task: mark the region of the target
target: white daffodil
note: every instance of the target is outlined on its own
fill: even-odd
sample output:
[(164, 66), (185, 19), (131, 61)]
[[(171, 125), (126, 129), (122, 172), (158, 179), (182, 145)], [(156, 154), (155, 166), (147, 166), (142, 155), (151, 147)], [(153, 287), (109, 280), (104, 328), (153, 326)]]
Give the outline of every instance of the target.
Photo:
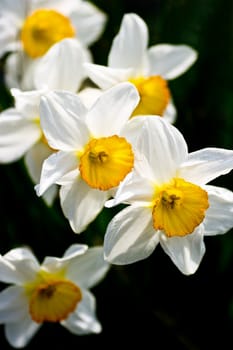
[(172, 101), (171, 93), (167, 84), (167, 80), (176, 78), (188, 70), (197, 58), (197, 52), (189, 46), (183, 45), (160, 44), (148, 48), (148, 29), (146, 24), (137, 14), (125, 14), (119, 32), (113, 41), (108, 58), (108, 67), (90, 63), (85, 64), (88, 76), (102, 89), (106, 89), (122, 81), (130, 81), (136, 86), (140, 95), (140, 102), (133, 113), (133, 115), (157, 115), (164, 116), (169, 122), (173, 123), (176, 116), (176, 110)]
[(51, 155), (43, 164), (40, 182), (36, 187), (37, 195), (41, 195), (54, 183), (61, 185), (60, 192), (61, 206), (65, 215), (68, 219), (73, 230), (78, 233), (84, 231), (88, 224), (93, 221), (103, 208), (106, 200), (111, 197), (112, 192), (132, 169), (134, 165), (135, 154), (132, 146), (124, 136), (124, 132), (131, 134), (127, 127), (127, 123), (139, 100), (137, 91), (132, 83), (122, 83), (102, 93), (89, 110), (85, 107), (78, 95), (67, 92), (50, 92), (41, 98), (40, 116), (43, 130), (50, 147), (58, 151)]
[(104, 261), (102, 247), (89, 248), (85, 245), (74, 244), (67, 249), (62, 258), (52, 257), (46, 257), (41, 265), (31, 251), (27, 248), (16, 248), (11, 250), (3, 256), (0, 255), (0, 281), (11, 285), (9, 286), (0, 293), (0, 324), (5, 324), (5, 334), (8, 341), (14, 348), (21, 348), (26, 346), (44, 322), (58, 322), (72, 333), (78, 335), (82, 335), (101, 332), (101, 325), (96, 317), (96, 304), (94, 295), (89, 290), (102, 280), (105, 276), (109, 268), (109, 264)]
[(65, 38), (75, 38), (82, 45), (84, 53), (88, 51), (88, 47), (98, 39), (102, 33), (106, 22), (106, 15), (94, 5), (87, 1), (75, 0), (0, 0), (0, 58), (6, 53), (10, 53), (6, 63), (6, 81), (9, 87), (20, 87), (22, 90), (35, 88), (31, 84), (32, 77), (37, 62), (48, 50), (51, 46)]
[(185, 274), (191, 274), (195, 272), (200, 263), (205, 251), (204, 236), (222, 234), (233, 228), (233, 192), (226, 189), (206, 184), (217, 177), (231, 171), (233, 167), (233, 151), (219, 148), (207, 148), (188, 154), (186, 143), (181, 133), (173, 126), (161, 118), (154, 116), (132, 118), (135, 128), (141, 126), (141, 134), (137, 140), (137, 146), (142, 155), (141, 160), (136, 163), (135, 168), (120, 185), (113, 199), (105, 204), (109, 207), (122, 203), (129, 204), (112, 219), (108, 226), (104, 240), (104, 253), (107, 260), (114, 264), (128, 264), (147, 258), (159, 243), (181, 272)]
[[(12, 89), (11, 92), (15, 100), (15, 106), (2, 112), (0, 116), (0, 163), (10, 163), (24, 157), (25, 163), (31, 177), (34, 183), (38, 183), (39, 181), (43, 161), (51, 154), (55, 151), (48, 144), (41, 128), (39, 110), (40, 97), (46, 90), (53, 89), (62, 89), (74, 92), (78, 91), (85, 77), (82, 70), (80, 68), (85, 60), (82, 49), (77, 41), (73, 39), (64, 39), (51, 47), (41, 60), (35, 72), (34, 80), (34, 84), (37, 90), (29, 91), (21, 91), (17, 89)], [(57, 193), (57, 186), (54, 185), (45, 193), (43, 197), (49, 205), (51, 205)], [(85, 103), (90, 103), (89, 100), (93, 100), (99, 94), (97, 89), (89, 91), (89, 89), (83, 92), (81, 97)]]

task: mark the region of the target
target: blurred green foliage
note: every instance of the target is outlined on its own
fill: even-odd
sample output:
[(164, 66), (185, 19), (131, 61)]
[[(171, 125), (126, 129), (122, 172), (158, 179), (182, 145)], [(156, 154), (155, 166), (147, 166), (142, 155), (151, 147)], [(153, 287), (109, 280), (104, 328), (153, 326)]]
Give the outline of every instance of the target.
[[(195, 350), (216, 348), (223, 349), (233, 349), (233, 289), (231, 279), (233, 275), (233, 232), (229, 232), (225, 235), (205, 238), (206, 254), (197, 272), (191, 276), (183, 276), (159, 247), (155, 251), (148, 259), (128, 266), (112, 266), (107, 278), (93, 290), (97, 299), (97, 315), (103, 326), (103, 332), (99, 335), (79, 337), (73, 335), (58, 325), (49, 324), (44, 325), (26, 349), (32, 349), (46, 345), (49, 339), (59, 350), (66, 346), (108, 348), (114, 345), (122, 347), (131, 343), (140, 342), (157, 350), (169, 348)], [(190, 70), (180, 77), (169, 83), (178, 113), (176, 125), (183, 134), (191, 151), (210, 146), (232, 149), (233, 137), (233, 2), (228, 0), (146, 0), (138, 2), (131, 0), (94, 0), (95, 4), (109, 15), (107, 25), (101, 39), (91, 47), (95, 63), (106, 64), (108, 54), (113, 38), (117, 34), (123, 15), (130, 12), (136, 13), (144, 19), (149, 28), (151, 46), (158, 43), (187, 44), (196, 49), (199, 54), (198, 60)], [(22, 160), (14, 163), (0, 166), (0, 197), (1, 201), (0, 220), (1, 242), (0, 251), (1, 255), (14, 247), (28, 244), (34, 251), (36, 256), (41, 260), (48, 255), (61, 256), (66, 248), (72, 243), (102, 244), (105, 229), (114, 212), (106, 208), (84, 233), (78, 235), (73, 233), (62, 213), (58, 199), (52, 207), (47, 207), (41, 198), (37, 197)], [(4, 109), (11, 106), (12, 100), (2, 81), (0, 95), (0, 108)], [(233, 175), (229, 174), (216, 180), (214, 184), (233, 190)], [(0, 349), (11, 349), (5, 339), (2, 326), (0, 330)], [(4, 78), (4, 66), (2, 61), (1, 72)]]

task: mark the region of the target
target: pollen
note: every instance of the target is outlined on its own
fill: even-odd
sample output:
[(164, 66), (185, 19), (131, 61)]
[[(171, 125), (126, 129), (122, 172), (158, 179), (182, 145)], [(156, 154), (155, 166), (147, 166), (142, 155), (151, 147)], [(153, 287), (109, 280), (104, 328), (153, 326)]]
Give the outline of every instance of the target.
[(155, 198), (153, 204), (152, 217), (153, 215), (153, 225), (156, 230), (162, 230), (169, 237), (180, 236), (184, 236), (192, 233), (197, 226), (204, 220), (205, 212), (209, 206), (207, 192), (197, 185), (190, 183), (180, 178), (175, 178), (168, 184), (166, 184), (161, 187), (156, 189), (155, 194)]
[(127, 142), (125, 138), (114, 135), (113, 136), (96, 139), (92, 139), (86, 146), (82, 155), (81, 154), (79, 170), (84, 181), (92, 188), (102, 190), (108, 190), (119, 185), (119, 184), (132, 169), (134, 162), (134, 156), (131, 145)]
[(140, 101), (138, 105), (134, 111), (132, 116), (141, 115), (157, 115), (162, 116), (169, 102), (170, 98), (170, 91), (167, 85), (166, 80), (159, 76), (153, 76), (149, 77), (139, 77), (130, 79), (129, 81), (134, 84), (138, 91), (140, 96)]
[(34, 321), (38, 323), (49, 322), (59, 322), (67, 318), (71, 312), (73, 312), (82, 298), (82, 294), (80, 288), (69, 280), (58, 279), (54, 278), (50, 279), (40, 280), (40, 281), (34, 285), (32, 290), (31, 290), (29, 302), (29, 310), (31, 317)]
[(26, 19), (22, 27), (21, 32), (21, 39), (23, 47), (26, 53), (32, 58), (37, 58), (44, 55), (51, 46), (56, 43), (65, 38), (71, 37), (75, 37), (75, 31), (68, 17), (67, 17), (56, 11), (48, 9), (40, 9), (35, 11), (30, 15)]

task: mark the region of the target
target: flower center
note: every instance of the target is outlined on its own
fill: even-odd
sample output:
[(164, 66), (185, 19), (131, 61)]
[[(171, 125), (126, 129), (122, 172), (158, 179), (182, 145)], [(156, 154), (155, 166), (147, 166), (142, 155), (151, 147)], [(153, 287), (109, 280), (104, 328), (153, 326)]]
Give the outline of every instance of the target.
[(75, 37), (75, 31), (69, 19), (60, 13), (53, 10), (47, 9), (41, 9), (34, 11), (31, 15), (27, 17), (23, 25), (21, 32), (21, 39), (25, 52), (32, 58), (36, 58), (41, 56), (45, 54), (50, 47), (54, 44), (65, 38), (71, 37)]
[(130, 79), (129, 81), (134, 84), (138, 91), (140, 96), (140, 101), (133, 113), (133, 116), (140, 115), (157, 115), (162, 116), (167, 106), (170, 99), (170, 91), (167, 85), (167, 83), (162, 77), (158, 76), (153, 76), (149, 77), (139, 77)]
[(83, 153), (80, 159), (80, 163), (79, 170), (84, 181), (93, 188), (103, 190), (108, 190), (113, 187), (117, 186), (132, 169), (134, 162), (134, 156), (131, 145), (127, 142), (125, 138), (116, 135), (97, 139), (93, 139), (87, 144)]
[(80, 288), (76, 285), (70, 281), (57, 277), (48, 274), (46, 277), (46, 275), (40, 276), (37, 280), (32, 286), (28, 287), (29, 295), (29, 310), (31, 317), (34, 321), (38, 323), (49, 322), (59, 322), (67, 318), (70, 313), (74, 311), (78, 303), (82, 298), (82, 294)]
[(204, 220), (205, 212), (209, 206), (207, 192), (198, 186), (179, 178), (174, 178), (171, 183), (162, 186), (156, 190), (155, 198), (153, 204), (153, 209), (152, 213), (153, 219), (153, 225), (156, 230), (163, 230), (168, 237), (179, 236), (184, 236), (193, 232), (196, 227)]

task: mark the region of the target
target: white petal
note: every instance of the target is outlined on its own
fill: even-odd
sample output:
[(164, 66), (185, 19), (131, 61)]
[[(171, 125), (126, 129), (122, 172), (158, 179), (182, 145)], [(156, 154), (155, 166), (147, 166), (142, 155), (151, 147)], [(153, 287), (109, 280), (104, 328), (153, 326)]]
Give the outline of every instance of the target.
[(187, 235), (184, 237), (176, 237), (168, 238), (163, 234), (161, 234), (160, 243), (164, 250), (168, 255), (176, 266), (183, 274), (188, 275), (195, 273), (198, 268), (201, 261), (204, 255), (205, 251), (205, 247), (203, 239), (203, 226), (199, 226), (192, 234)]
[(76, 182), (77, 177), (80, 175), (79, 168), (79, 160), (77, 160), (77, 163), (74, 169), (72, 169), (69, 171), (59, 179), (57, 180), (57, 184), (60, 185), (64, 186), (68, 185), (72, 185), (75, 180)]
[(41, 57), (40, 57), (36, 59), (32, 59), (25, 54), (23, 54), (21, 59), (23, 66), (22, 70), (22, 74), (20, 82), (20, 85), (21, 89), (25, 91), (29, 90), (33, 90), (37, 87), (35, 87), (34, 78), (35, 72), (39, 63), (41, 59)]
[(41, 172), (43, 161), (49, 157), (53, 152), (50, 147), (43, 142), (37, 142), (34, 146), (30, 148), (30, 149), (26, 154), (24, 158), (26, 166), (31, 177), (34, 183), (38, 183), (40, 179)]
[(5, 329), (6, 338), (11, 345), (12, 346), (16, 348), (21, 348), (26, 346), (32, 338), (42, 325), (42, 324), (35, 323), (31, 318), (29, 314), (28, 314), (23, 318), (21, 320), (14, 323), (10, 323), (6, 324)]
[(102, 329), (101, 325), (97, 319), (95, 314), (96, 310), (96, 306), (95, 297), (90, 292), (86, 290), (82, 290), (82, 295), (83, 299), (78, 305), (76, 309), (66, 320), (61, 322), (62, 325), (69, 330), (72, 334), (82, 335), (92, 333), (100, 333)]
[(81, 1), (77, 4), (76, 11), (73, 7), (73, 11), (70, 14), (70, 18), (73, 24), (76, 29), (78, 39), (85, 45), (89, 46), (97, 40), (101, 35), (104, 29), (106, 22), (107, 18), (103, 11), (100, 10), (95, 6), (89, 2)]
[(36, 9), (47, 8), (51, 9), (56, 10), (64, 14), (68, 17), (69, 17), (70, 13), (76, 9), (77, 9), (81, 1), (84, 1), (82, 0), (69, 0), (69, 2), (66, 1), (68, 0), (32, 0), (34, 1), (30, 1), (31, 11)]
[(69, 279), (67, 275), (67, 269), (69, 265), (73, 263), (73, 261), (79, 260), (79, 257), (86, 253), (87, 249), (88, 251), (88, 246), (84, 244), (73, 244), (66, 250), (62, 258), (53, 257), (49, 256), (45, 257), (45, 258), (41, 266), (44, 270), (46, 270), (51, 273), (58, 273), (62, 270), (66, 269), (66, 277)]
[(15, 51), (20, 48), (18, 37), (19, 32), (26, 12), (26, 1), (21, 1), (15, 0), (17, 1), (1, 0), (0, 17), (0, 57), (7, 52)]
[(44, 89), (40, 90), (26, 91), (22, 91), (18, 89), (14, 88), (12, 90), (11, 88), (11, 93), (15, 100), (15, 108), (26, 118), (30, 120), (38, 119), (39, 117), (39, 105), (41, 96), (45, 91)]
[(157, 183), (165, 183), (175, 176), (180, 165), (186, 159), (188, 154), (186, 143), (180, 131), (161, 117), (154, 116), (138, 117), (132, 119), (132, 122), (136, 126), (141, 124), (141, 132), (137, 139), (137, 147), (140, 153), (144, 155), (154, 173), (154, 178)]
[(212, 186), (208, 186), (203, 187), (208, 191), (209, 202), (210, 206), (206, 212), (206, 215), (204, 221), (204, 230), (205, 230), (204, 234), (209, 236), (210, 235), (224, 234), (228, 231), (233, 228), (233, 192), (227, 189), (219, 187)]
[(121, 83), (104, 92), (97, 100), (87, 115), (87, 123), (90, 130), (92, 134), (96, 137), (101, 137), (113, 135), (118, 134), (129, 119), (132, 113), (139, 101), (139, 96), (137, 91), (133, 84), (129, 83)]
[(96, 64), (89, 63), (85, 63), (84, 66), (86, 73), (91, 80), (99, 87), (104, 90), (108, 89), (117, 84), (121, 82), (128, 81), (133, 72), (131, 68), (124, 69), (114, 68), (107, 67)]
[(56, 183), (67, 173), (75, 169), (76, 169), (78, 163), (77, 158), (75, 154), (60, 151), (53, 154), (43, 162), (43, 166), (42, 166), (40, 182), (35, 188), (37, 195), (40, 196), (52, 185)]
[(147, 162), (142, 164), (140, 164), (142, 168), (140, 172), (136, 169), (132, 172), (126, 176), (126, 178), (122, 181), (118, 187), (113, 199), (106, 202), (105, 207), (111, 207), (117, 205), (121, 203), (136, 204), (143, 206), (148, 206), (151, 202), (153, 198), (154, 194), (154, 185), (147, 176), (147, 169), (142, 165), (144, 164), (147, 165)]
[(78, 97), (79, 96), (86, 107), (89, 110), (96, 101), (98, 97), (99, 98), (103, 92), (101, 89), (95, 88), (87, 87), (83, 89), (78, 93)]
[(21, 81), (23, 73), (22, 70), (22, 52), (20, 52), (16, 51), (8, 55), (5, 60), (4, 67), (4, 79), (6, 86), (9, 90), (12, 88), (21, 88)]
[(83, 119), (86, 112), (86, 108), (76, 94), (63, 91), (58, 92), (50, 92), (41, 98), (40, 109), (41, 125), (50, 146), (54, 149), (66, 151), (69, 150), (80, 150), (86, 144), (89, 134)]
[(25, 248), (16, 248), (11, 250), (3, 256), (0, 256), (0, 279), (2, 282), (9, 283), (22, 284), (29, 281), (33, 280), (35, 277), (35, 275), (39, 268), (39, 264), (35, 257), (29, 249)]
[(87, 252), (88, 248), (89, 247), (85, 244), (71, 244), (73, 245), (69, 246), (64, 253), (62, 260), (63, 259), (73, 259), (75, 256), (75, 258), (80, 255), (82, 255)]
[(13, 262), (20, 261), (25, 259), (27, 260), (31, 260), (35, 262), (36, 264), (37, 260), (34, 255), (30, 249), (26, 247), (21, 247), (23, 248), (16, 248), (11, 250), (4, 255), (5, 256), (3, 257), (9, 261)]
[[(28, 170), (30, 176), (35, 184), (39, 183), (43, 162), (46, 159), (51, 155), (52, 151), (44, 142), (38, 142), (27, 152), (24, 158), (25, 164)], [(57, 185), (53, 185), (44, 193), (43, 198), (48, 206), (52, 205), (57, 194)]]
[(158, 243), (158, 236), (152, 225), (152, 216), (150, 208), (146, 208), (133, 206), (129, 206), (118, 213), (110, 222), (107, 228), (104, 239), (104, 255), (106, 260), (113, 264), (122, 265), (132, 263), (146, 258), (151, 255)]
[(93, 287), (103, 279), (109, 269), (109, 264), (104, 260), (103, 251), (103, 247), (94, 247), (89, 249), (85, 254), (81, 255), (76, 259), (72, 260), (67, 270), (67, 278), (79, 285), (83, 287), (88, 289)]
[(46, 204), (47, 206), (51, 207), (53, 204), (58, 194), (58, 186), (56, 185), (52, 185), (51, 187), (46, 190), (42, 197), (42, 198)]
[(85, 72), (83, 68), (83, 64), (85, 61), (87, 56), (86, 51), (76, 39), (64, 39), (51, 47), (41, 60), (36, 70), (35, 75), (35, 85), (37, 88), (41, 88), (45, 86), (52, 90), (58, 89), (61, 90), (67, 90), (72, 92), (76, 92), (79, 88), (85, 77)]
[(218, 177), (225, 174), (229, 173), (233, 168), (233, 151), (231, 150), (216, 148), (205, 148), (198, 151), (190, 153), (188, 156), (187, 161), (183, 163), (180, 169), (180, 176), (186, 179), (187, 181), (194, 182), (201, 185), (205, 184)]
[(36, 59), (32, 59), (28, 56), (20, 49), (20, 51), (14, 52), (9, 55), (6, 59), (4, 68), (5, 77), (5, 81), (8, 88), (19, 88), (24, 91), (31, 90), (35, 89), (34, 82), (33, 83), (34, 77), (34, 73), (40, 59), (40, 58)]
[(21, 277), (20, 275), (15, 268), (16, 267), (6, 260), (0, 255), (0, 278), (1, 282), (10, 283), (20, 283), (21, 279)]
[(0, 324), (7, 323), (15, 322), (19, 322), (25, 315), (28, 311), (28, 299), (26, 296), (25, 289), (21, 287), (17, 286), (10, 286), (3, 290), (0, 294)]
[(41, 131), (37, 124), (29, 120), (23, 118), (16, 109), (9, 109), (6, 111), (1, 113), (0, 120), (0, 163), (7, 163), (15, 161), (21, 158), (37, 141), (41, 136)]
[(177, 111), (175, 106), (173, 102), (171, 101), (170, 101), (167, 107), (164, 112), (164, 113), (162, 117), (168, 122), (172, 124), (174, 124), (176, 120), (177, 115)]
[(12, 52), (18, 49), (19, 49), (19, 43), (17, 39), (17, 37), (19, 29), (19, 23), (17, 19), (18, 18), (16, 18), (10, 14), (4, 15), (7, 17), (3, 17), (1, 13), (0, 16), (0, 57), (2, 57), (8, 52)]
[(159, 75), (168, 80), (176, 78), (181, 75), (189, 69), (197, 59), (197, 52), (192, 48), (186, 45), (181, 45), (159, 44), (161, 45), (156, 45), (149, 48), (148, 53), (150, 64), (150, 75)]
[(146, 63), (146, 51), (148, 43), (148, 29), (145, 22), (137, 15), (132, 13), (124, 15), (118, 35), (114, 38), (112, 46), (109, 54), (108, 65), (112, 68), (134, 68), (134, 74), (141, 74), (144, 72)]
[(28, 0), (1, 0), (1, 5), (0, 14), (3, 15), (13, 15), (17, 18), (22, 21), (23, 17), (24, 18), (28, 8)]
[(71, 186), (61, 186), (60, 192), (61, 206), (64, 214), (69, 221), (72, 228), (74, 232), (79, 233), (84, 231), (89, 224), (93, 221), (103, 208), (108, 195), (108, 191), (102, 191), (94, 189), (87, 185), (81, 178), (77, 178)]

